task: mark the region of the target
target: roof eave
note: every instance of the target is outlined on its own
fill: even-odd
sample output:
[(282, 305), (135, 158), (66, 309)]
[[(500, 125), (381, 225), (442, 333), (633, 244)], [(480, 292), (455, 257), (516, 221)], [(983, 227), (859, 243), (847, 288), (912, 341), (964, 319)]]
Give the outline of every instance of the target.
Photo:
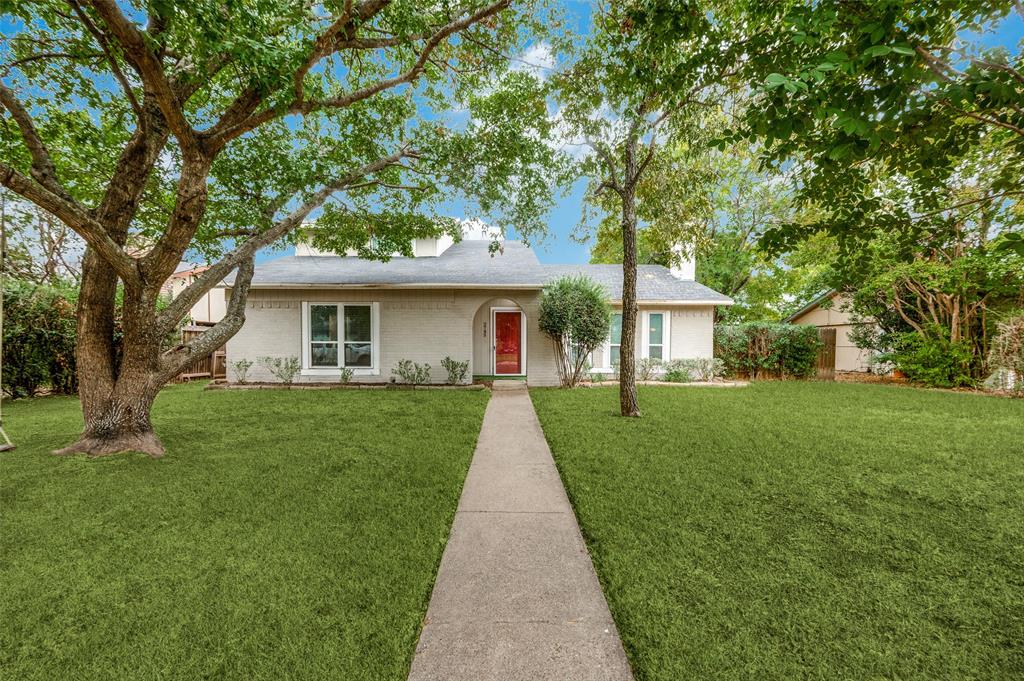
[[(646, 305), (692, 306), (730, 306), (734, 304), (734, 301), (730, 299), (724, 300), (718, 300), (700, 299), (696, 300), (688, 299), (646, 299), (638, 297), (637, 302)], [(622, 305), (621, 299), (614, 299), (609, 301), (611, 305)]]
[(816, 297), (799, 310), (783, 319), (783, 323), (791, 323), (796, 319), (806, 314), (837, 293), (837, 289), (830, 289)]
[[(365, 283), (352, 284), (346, 283), (308, 283), (286, 282), (253, 282), (249, 288), (254, 289), (498, 289), (521, 290), (539, 290), (543, 288), (544, 284), (504, 284), (491, 282), (475, 283)], [(225, 282), (225, 288), (233, 288), (234, 284)]]

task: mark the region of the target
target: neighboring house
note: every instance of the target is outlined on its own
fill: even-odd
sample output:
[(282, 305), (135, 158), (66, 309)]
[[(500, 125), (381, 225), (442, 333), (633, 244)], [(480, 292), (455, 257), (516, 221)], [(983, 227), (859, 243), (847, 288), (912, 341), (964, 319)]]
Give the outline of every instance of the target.
[[(226, 304), (225, 289), (221, 287), (215, 287), (203, 295), (192, 307), (189, 313), (191, 324), (211, 325), (221, 320), (226, 313)], [(165, 283), (163, 289), (172, 299), (176, 297), (190, 285), (201, 274), (209, 267), (182, 262)]]
[[(341, 367), (351, 368), (356, 381), (388, 382), (397, 363), (402, 359), (431, 364), (433, 381), (444, 382), (443, 357), (469, 362), (472, 376), (526, 378), (532, 385), (556, 385), (558, 381), (553, 344), (538, 328), (538, 308), (544, 285), (566, 274), (585, 274), (603, 285), (613, 306), (621, 306), (621, 265), (542, 265), (530, 248), (520, 242), (504, 241), (496, 254), (489, 253), (490, 241), (421, 239), (414, 244), (415, 258), (397, 257), (385, 262), (322, 254), (307, 246), (298, 246), (296, 254), (257, 265), (248, 298), (245, 325), (227, 344), (228, 363), (246, 359), (256, 362), (248, 374), (253, 381), (275, 380), (258, 361), (261, 357), (298, 357), (302, 365), (297, 381), (339, 381)], [(673, 270), (660, 266), (640, 266), (638, 276), (639, 318), (637, 336), (637, 356), (667, 359), (712, 357), (714, 305), (731, 305), (732, 300), (682, 275), (692, 267)], [(611, 372), (620, 347), (621, 314), (616, 314), (610, 339), (592, 358), (596, 371)]]
[(799, 324), (810, 324), (817, 327), (836, 330), (835, 370), (841, 372), (866, 372), (870, 370), (871, 351), (859, 348), (851, 340), (849, 334), (856, 325), (850, 313), (844, 310), (848, 305), (848, 299), (835, 290), (829, 290), (819, 296), (783, 321), (788, 323)]

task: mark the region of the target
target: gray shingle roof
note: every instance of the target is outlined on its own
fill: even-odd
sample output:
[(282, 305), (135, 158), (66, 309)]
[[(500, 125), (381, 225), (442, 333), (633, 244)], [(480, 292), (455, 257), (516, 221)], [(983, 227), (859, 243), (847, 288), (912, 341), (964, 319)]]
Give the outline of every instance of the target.
[[(252, 284), (254, 288), (323, 287), (432, 287), (541, 288), (547, 283), (567, 274), (586, 274), (603, 286), (612, 300), (621, 299), (622, 265), (541, 265), (530, 248), (520, 242), (504, 240), (502, 250), (492, 256), (488, 250), (490, 241), (466, 240), (453, 245), (438, 257), (397, 258), (384, 262), (337, 256), (286, 256), (256, 266)], [(695, 282), (676, 279), (666, 267), (646, 265), (638, 269), (638, 300), (705, 302), (719, 304), (731, 304), (729, 298)], [(228, 286), (233, 285), (233, 275), (225, 281)]]
[[(689, 280), (682, 280), (672, 275), (668, 268), (658, 265), (639, 265), (637, 275), (637, 298), (641, 301), (672, 301), (703, 302), (727, 305), (732, 304), (732, 299), (695, 281)], [(617, 264), (584, 264), (580, 265), (542, 265), (547, 274), (547, 282), (568, 275), (585, 275), (601, 285), (606, 291), (610, 300), (622, 300), (622, 266)]]
[(279, 258), (259, 265), (255, 268), (252, 287), (315, 286), (426, 286), (430, 287), (465, 286), (540, 288), (544, 283), (544, 273), (533, 251), (520, 242), (503, 241), (503, 251), (491, 255), (488, 251), (489, 241), (467, 240), (453, 245), (439, 256), (411, 258), (397, 257), (386, 262), (339, 256), (292, 256)]

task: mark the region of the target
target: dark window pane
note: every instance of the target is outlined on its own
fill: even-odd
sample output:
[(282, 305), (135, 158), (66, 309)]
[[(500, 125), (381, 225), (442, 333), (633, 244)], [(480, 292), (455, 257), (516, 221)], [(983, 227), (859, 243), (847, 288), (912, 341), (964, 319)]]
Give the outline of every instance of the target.
[(617, 344), (610, 347), (610, 365), (614, 365), (620, 363), (620, 348)]
[(372, 364), (371, 349), (371, 343), (345, 343), (345, 365), (349, 367), (370, 367)]
[(371, 341), (371, 310), (370, 306), (347, 306), (344, 308), (345, 320), (345, 341), (358, 341), (367, 342)]
[(612, 344), (621, 344), (622, 322), (622, 314), (613, 314), (611, 322), (611, 333), (610, 338)]
[(654, 359), (663, 359), (662, 346), (658, 345), (649, 346), (649, 358)]
[(311, 344), (311, 366), (316, 367), (338, 367), (338, 348), (337, 344), (315, 342)]
[(311, 331), (311, 340), (316, 341), (338, 341), (338, 330), (337, 307), (332, 305), (310, 305)]

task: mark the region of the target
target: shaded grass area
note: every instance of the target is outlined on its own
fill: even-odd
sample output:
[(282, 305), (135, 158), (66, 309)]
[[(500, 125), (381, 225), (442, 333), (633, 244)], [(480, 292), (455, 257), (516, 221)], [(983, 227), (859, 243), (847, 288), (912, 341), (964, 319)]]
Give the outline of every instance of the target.
[(72, 441), (82, 426), (76, 399), (48, 398), (5, 404), (5, 424), (19, 449), (0, 456), (0, 677), (15, 679), (405, 679), (440, 558), (482, 420), (488, 393), (455, 391), (201, 391), (201, 385), (174, 386), (161, 393), (154, 412), (155, 426), (168, 449), (164, 460), (129, 454), (99, 459), (52, 457), (48, 451)]
[(639, 388), (643, 419), (617, 418), (617, 389), (531, 390), (542, 425), (569, 493), (638, 680), (700, 678), (962, 678), (1024, 678), (1024, 401), (857, 384), (777, 382), (754, 384), (745, 389)]

